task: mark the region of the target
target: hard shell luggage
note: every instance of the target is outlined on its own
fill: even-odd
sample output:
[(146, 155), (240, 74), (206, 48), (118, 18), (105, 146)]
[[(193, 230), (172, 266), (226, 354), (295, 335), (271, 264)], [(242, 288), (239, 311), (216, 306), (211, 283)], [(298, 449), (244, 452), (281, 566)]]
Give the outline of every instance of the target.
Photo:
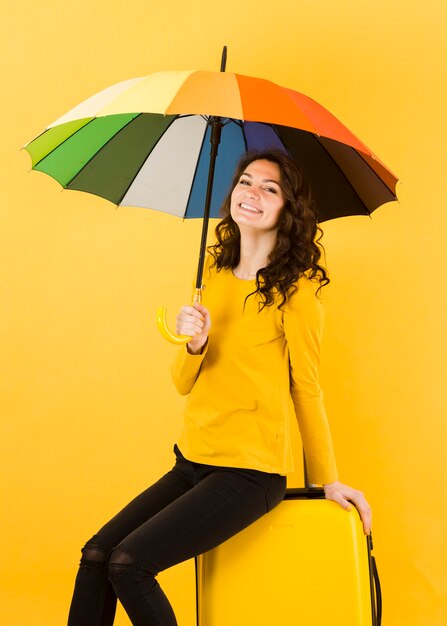
[(372, 540), (364, 535), (359, 515), (355, 509), (348, 512), (332, 501), (325, 500), (323, 489), (288, 489), (284, 501), (250, 526), (216, 548), (196, 558), (198, 626), (379, 626), (381, 621), (381, 601), (380, 586), (374, 559), (371, 554)]

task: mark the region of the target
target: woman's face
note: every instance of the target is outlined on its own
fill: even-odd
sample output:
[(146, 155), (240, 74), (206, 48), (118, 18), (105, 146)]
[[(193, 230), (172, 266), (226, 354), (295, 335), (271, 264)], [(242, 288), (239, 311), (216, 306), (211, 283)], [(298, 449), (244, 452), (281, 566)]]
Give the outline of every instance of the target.
[(278, 219), (283, 208), (285, 201), (281, 185), (279, 166), (273, 162), (264, 159), (251, 162), (242, 174), (232, 192), (230, 210), (232, 218), (240, 226), (249, 227), (262, 231), (270, 231), (277, 230)]

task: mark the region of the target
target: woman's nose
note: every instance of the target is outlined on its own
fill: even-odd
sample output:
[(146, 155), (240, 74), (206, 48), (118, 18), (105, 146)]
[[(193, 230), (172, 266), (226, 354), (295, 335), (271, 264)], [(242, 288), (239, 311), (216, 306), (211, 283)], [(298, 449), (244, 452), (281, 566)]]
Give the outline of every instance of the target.
[(249, 197), (254, 198), (259, 198), (259, 191), (256, 186), (252, 185), (251, 185), (249, 189), (247, 190), (248, 194)]

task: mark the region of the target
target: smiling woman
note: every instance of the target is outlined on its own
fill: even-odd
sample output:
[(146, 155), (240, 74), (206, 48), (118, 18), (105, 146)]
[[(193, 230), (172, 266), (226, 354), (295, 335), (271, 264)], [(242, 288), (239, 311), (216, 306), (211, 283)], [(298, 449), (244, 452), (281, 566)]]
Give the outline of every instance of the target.
[(328, 281), (325, 270), (318, 263), (321, 253), (315, 239), (318, 233), (317, 216), (311, 204), (307, 184), (289, 157), (280, 151), (245, 154), (237, 169), (231, 190), (222, 207), (223, 217), (216, 230), (217, 243), (209, 249), (204, 276), (206, 287), (202, 303), (183, 307), (177, 317), (177, 333), (192, 337), (178, 352), (173, 367), (173, 380), (180, 394), (188, 395), (182, 432), (174, 449), (176, 460), (174, 468), (130, 503), (90, 539), (84, 547), (70, 613), (69, 626), (111, 626), (118, 597), (135, 626), (176, 625), (174, 612), (155, 578), (160, 571), (214, 548), (278, 505), (285, 495), (286, 475), (293, 471), (291, 421), (296, 416), (301, 431), (310, 482), (324, 484), (325, 496), (349, 510), (352, 501), (359, 509), (366, 534), (370, 531), (371, 513), (363, 494), (339, 482), (331, 436), (319, 381), (318, 367), (323, 311), (315, 292)]

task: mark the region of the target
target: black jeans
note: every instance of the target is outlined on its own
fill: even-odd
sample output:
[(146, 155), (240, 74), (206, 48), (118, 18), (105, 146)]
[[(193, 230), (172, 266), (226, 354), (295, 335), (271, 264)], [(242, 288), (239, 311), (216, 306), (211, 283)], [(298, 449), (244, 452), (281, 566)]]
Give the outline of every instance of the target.
[(278, 504), (285, 496), (286, 480), (284, 476), (257, 471), (198, 464), (186, 460), (175, 445), (176, 461), (174, 468), (132, 501), (84, 545), (67, 626), (112, 626), (118, 596), (134, 626), (173, 626), (177, 623), (171, 606), (155, 578), (160, 571), (211, 549), (246, 527)]

